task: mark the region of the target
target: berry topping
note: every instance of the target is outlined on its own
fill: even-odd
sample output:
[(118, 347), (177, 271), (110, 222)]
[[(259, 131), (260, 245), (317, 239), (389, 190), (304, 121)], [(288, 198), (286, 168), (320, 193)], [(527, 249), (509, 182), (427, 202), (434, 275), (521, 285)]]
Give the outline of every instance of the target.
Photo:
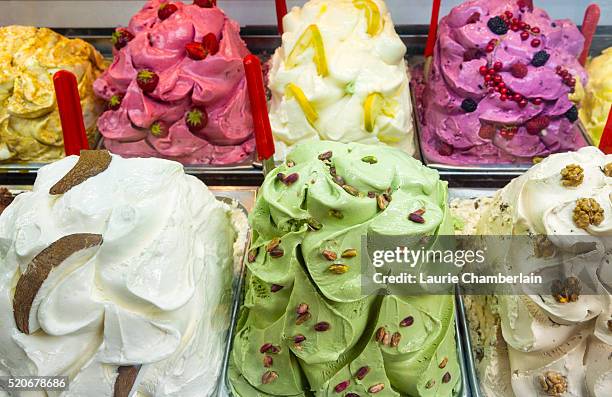
[(508, 31), (508, 27), (505, 21), (501, 17), (497, 16), (492, 18), (487, 22), (487, 25), (492, 32), (498, 35), (503, 35), (507, 33)]
[(134, 37), (134, 35), (126, 29), (122, 28), (118, 28), (112, 34), (111, 39), (112, 43), (117, 50), (119, 50), (126, 46)]
[(541, 40), (540, 39), (534, 38), (531, 42), (531, 46), (535, 48), (539, 46), (540, 46), (541, 42)]
[(479, 12), (475, 12), (467, 19), (466, 24), (472, 24), (477, 22), (480, 21), (481, 14)]
[(503, 63), (499, 61), (496, 61), (493, 65), (493, 69), (496, 71), (500, 71), (503, 67)]
[(123, 97), (124, 96), (118, 95), (113, 95), (108, 102), (107, 106), (109, 110), (117, 111), (120, 108)]
[(482, 76), (486, 76), (488, 72), (488, 69), (486, 65), (484, 65), (479, 68), (479, 72)]
[(516, 134), (518, 130), (518, 128), (514, 126), (511, 126), (507, 127), (502, 127), (500, 130), (500, 136), (506, 140), (511, 140)]
[(205, 49), (203, 44), (198, 42), (193, 42), (186, 44), (186, 50), (188, 57), (192, 59), (197, 61), (199, 60), (203, 60), (207, 57), (208, 53), (209, 52)]
[(202, 44), (205, 50), (211, 55), (215, 55), (218, 53), (219, 49), (219, 43), (215, 34), (211, 33), (207, 33), (203, 38)]
[(473, 100), (468, 98), (462, 101), (461, 107), (465, 112), (469, 113), (474, 112), (477, 108), (477, 103)]
[(194, 2), (193, 4), (198, 6), (202, 8), (211, 8), (215, 6), (216, 6), (216, 0), (194, 0)]
[(521, 32), (520, 36), (522, 40), (523, 41), (527, 41), (530, 36), (528, 32), (524, 31), (522, 32)]
[(485, 124), (480, 127), (478, 135), (482, 138), (485, 139), (492, 139), (494, 136), (496, 132), (496, 127), (490, 124)]
[(510, 70), (513, 77), (521, 79), (525, 77), (528, 73), (528, 70), (527, 65), (517, 62), (511, 66), (511, 70)]
[(578, 110), (576, 106), (572, 106), (565, 114), (565, 116), (569, 121), (574, 122), (578, 119)]
[(538, 67), (545, 65), (548, 60), (549, 60), (550, 56), (547, 52), (542, 50), (543, 51), (538, 51), (534, 56), (531, 62), (532, 65)]
[(472, 60), (482, 58), (485, 54), (479, 49), (475, 48), (471, 48), (465, 51), (463, 56), (464, 62), (468, 62)]
[(541, 32), (539, 27), (533, 27), (531, 30), (531, 32), (535, 34), (539, 34)]
[(454, 150), (452, 146), (444, 142), (441, 142), (439, 145), (438, 149), (438, 153), (443, 156), (450, 156), (453, 154)]
[(178, 9), (176, 5), (171, 3), (163, 3), (159, 6), (158, 11), (158, 16), (161, 21), (165, 20), (175, 13)]
[(167, 123), (163, 121), (157, 121), (152, 124), (152, 125), (150, 129), (151, 134), (157, 138), (161, 138), (167, 136), (169, 131), (169, 127)]
[(150, 93), (154, 91), (157, 86), (159, 82), (159, 76), (154, 72), (148, 69), (144, 69), (139, 71), (137, 75), (137, 83), (138, 85), (144, 93)]
[(525, 125), (528, 133), (532, 135), (536, 135), (541, 131), (549, 126), (550, 122), (550, 118), (547, 116), (541, 115), (533, 118), (527, 121)]
[(185, 117), (185, 121), (189, 129), (193, 133), (197, 133), (204, 129), (208, 123), (208, 115), (206, 109), (202, 106), (196, 106), (187, 112)]

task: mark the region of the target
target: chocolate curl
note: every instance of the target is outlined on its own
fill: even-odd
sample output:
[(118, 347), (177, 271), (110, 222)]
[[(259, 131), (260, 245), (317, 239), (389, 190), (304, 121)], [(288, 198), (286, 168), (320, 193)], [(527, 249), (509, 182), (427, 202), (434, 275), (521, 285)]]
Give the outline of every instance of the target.
[(584, 66), (586, 63), (589, 54), (593, 39), (594, 34), (595, 34), (600, 17), (601, 13), (600, 7), (596, 4), (591, 4), (586, 8), (582, 26), (582, 33), (585, 39), (583, 50), (579, 58), (579, 62)]
[(605, 125), (599, 145), (599, 149), (603, 151), (606, 154), (612, 154), (612, 105), (611, 107), (608, 116), (606, 125)]
[(287, 13), (287, 7), (286, 0), (275, 0), (277, 19), (277, 24), (278, 32), (282, 37), (283, 31), (283, 19), (284, 17)]
[(259, 58), (255, 55), (249, 54), (243, 60), (246, 76), (251, 109), (253, 117), (258, 158), (264, 162), (264, 171), (266, 174), (274, 168), (274, 161), (273, 157), (275, 152), (274, 140), (268, 115), (265, 91), (263, 81), (263, 77), (261, 65)]
[(430, 23), (427, 41), (424, 54), (425, 57), (424, 74), (425, 81), (428, 81), (435, 44), (437, 38), (437, 34), (439, 15), (441, 3), (441, 0), (434, 0), (432, 6), (432, 10)]
[(65, 70), (60, 70), (54, 74), (53, 79), (56, 94), (56, 98), (63, 132), (65, 151), (65, 155), (79, 155), (82, 150), (89, 150), (89, 146), (84, 123), (80, 97), (78, 90), (78, 85), (76, 77), (73, 73)]

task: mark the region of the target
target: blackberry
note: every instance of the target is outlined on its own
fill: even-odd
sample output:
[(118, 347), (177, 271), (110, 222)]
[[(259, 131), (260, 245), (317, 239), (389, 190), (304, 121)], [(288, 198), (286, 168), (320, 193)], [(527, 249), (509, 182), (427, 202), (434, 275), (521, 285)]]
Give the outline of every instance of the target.
[(531, 62), (532, 65), (538, 67), (545, 65), (548, 60), (549, 60), (550, 56), (547, 52), (542, 50), (543, 51), (538, 51), (534, 56)]
[(461, 107), (465, 112), (469, 113), (474, 112), (477, 108), (477, 104), (474, 100), (470, 99), (466, 99), (462, 101)]
[(497, 16), (492, 18), (487, 22), (487, 25), (492, 32), (498, 35), (503, 35), (507, 33), (508, 31), (508, 27), (505, 22), (501, 17)]
[(574, 122), (578, 119), (578, 110), (576, 106), (572, 106), (569, 110), (565, 112), (565, 116), (569, 121), (573, 123)]

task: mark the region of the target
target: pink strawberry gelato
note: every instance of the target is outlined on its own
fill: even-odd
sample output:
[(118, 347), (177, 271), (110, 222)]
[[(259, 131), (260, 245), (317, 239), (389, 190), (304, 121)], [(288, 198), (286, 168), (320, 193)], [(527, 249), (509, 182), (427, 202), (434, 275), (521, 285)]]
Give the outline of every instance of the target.
[(544, 157), (557, 152), (572, 151), (587, 144), (576, 125), (577, 110), (567, 96), (573, 91), (577, 81), (586, 83), (586, 72), (576, 59), (583, 48), (584, 38), (575, 25), (568, 20), (551, 20), (546, 12), (538, 8), (531, 11), (521, 1), (493, 0), (475, 0), (466, 2), (455, 8), (441, 20), (429, 80), (422, 96), (422, 117), (421, 144), (425, 157), (431, 162), (456, 165), (531, 163), (534, 157)]
[[(96, 94), (108, 101), (115, 95), (123, 98), (117, 110), (108, 110), (99, 118), (98, 127), (104, 138), (104, 145), (112, 152), (127, 157), (158, 157), (175, 160), (185, 164), (208, 164), (225, 165), (238, 163), (248, 158), (254, 149), (253, 125), (242, 58), (249, 53), (239, 34), (240, 26), (230, 19), (218, 7), (208, 8), (173, 2), (178, 9), (163, 21), (158, 16), (158, 10), (165, 1), (150, 0), (131, 20), (126, 30), (134, 37), (121, 49), (114, 48), (114, 63), (94, 84)], [(195, 60), (188, 56), (185, 45), (194, 42), (202, 43), (203, 37), (212, 32), (218, 40), (219, 50), (215, 55), (209, 54), (204, 60)], [(208, 122), (203, 129), (193, 132), (187, 127), (186, 114), (196, 106), (206, 108)], [(145, 94), (137, 82), (137, 72), (147, 69), (155, 72), (160, 80), (153, 92)], [(151, 127), (159, 121), (169, 128), (162, 134), (151, 134)]]

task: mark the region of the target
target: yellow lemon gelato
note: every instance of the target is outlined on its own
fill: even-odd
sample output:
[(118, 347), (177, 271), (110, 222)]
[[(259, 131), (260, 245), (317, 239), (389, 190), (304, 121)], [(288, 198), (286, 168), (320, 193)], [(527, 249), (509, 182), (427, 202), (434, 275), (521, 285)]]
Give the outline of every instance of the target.
[(596, 145), (598, 145), (602, 135), (612, 103), (612, 47), (608, 47), (601, 55), (590, 60), (587, 66), (587, 70), (589, 77), (588, 83), (585, 88), (584, 97), (579, 113), (579, 117), (592, 137)]
[(96, 98), (93, 91), (93, 82), (102, 72), (106, 65), (104, 59), (91, 45), (80, 39), (69, 39), (49, 29), (23, 26), (0, 26), (0, 162), (39, 161), (43, 162), (55, 160), (64, 156), (62, 129), (56, 104), (53, 82), (53, 73), (62, 69), (70, 71), (77, 76), (85, 123), (90, 145), (94, 144), (97, 118), (104, 108), (104, 102)]

